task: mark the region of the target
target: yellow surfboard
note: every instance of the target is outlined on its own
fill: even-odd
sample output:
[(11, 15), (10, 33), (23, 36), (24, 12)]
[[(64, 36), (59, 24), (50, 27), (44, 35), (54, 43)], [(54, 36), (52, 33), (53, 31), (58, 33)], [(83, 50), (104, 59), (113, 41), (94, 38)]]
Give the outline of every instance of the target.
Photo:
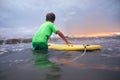
[[(60, 50), (73, 51), (77, 51), (84, 50), (85, 49), (85, 45), (77, 44), (75, 44), (71, 46), (69, 46), (65, 44), (53, 44), (49, 43), (48, 47), (49, 49)], [(102, 48), (102, 46), (98, 45), (86, 45), (86, 50), (90, 50), (90, 51), (94, 50), (98, 50)]]

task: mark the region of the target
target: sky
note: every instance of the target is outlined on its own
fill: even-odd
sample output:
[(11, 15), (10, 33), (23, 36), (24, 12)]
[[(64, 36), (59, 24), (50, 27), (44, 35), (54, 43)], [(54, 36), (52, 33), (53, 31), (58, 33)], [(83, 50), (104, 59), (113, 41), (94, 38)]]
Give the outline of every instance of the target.
[(45, 22), (45, 17), (48, 12), (52, 12), (55, 13), (56, 17), (56, 19), (55, 23), (59, 29), (60, 30), (66, 35), (81, 35), (96, 34), (101, 33), (120, 32), (120, 0), (0, 0), (0, 38), (5, 37), (32, 37), (41, 24)]

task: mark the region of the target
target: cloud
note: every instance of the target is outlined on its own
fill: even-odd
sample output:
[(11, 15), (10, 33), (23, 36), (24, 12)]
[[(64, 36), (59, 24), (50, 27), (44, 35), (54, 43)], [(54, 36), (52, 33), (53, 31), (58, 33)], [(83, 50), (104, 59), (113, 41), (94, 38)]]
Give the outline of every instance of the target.
[[(103, 20), (106, 22), (110, 22), (106, 24), (108, 24), (111, 23), (115, 25), (119, 25), (120, 19), (120, 15), (119, 17), (120, 11), (120, 4), (119, 0), (70, 0), (46, 0), (48, 1), (42, 0), (13, 0), (15, 1), (9, 0), (1, 0), (0, 3), (0, 28), (2, 27), (6, 27), (10, 28), (15, 27), (26, 27), (24, 28), (32, 27), (30, 29), (35, 26), (39, 26), (38, 27), (45, 21), (45, 16), (47, 12), (54, 12), (56, 15), (56, 24), (59, 28), (61, 30), (66, 33), (70, 32), (77, 32), (81, 34), (82, 31), (83, 34), (83, 30), (84, 29), (84, 33), (88, 33), (87, 29), (92, 32), (99, 31), (99, 29), (103, 30), (104, 32), (104, 28), (106, 31), (118, 30), (116, 29), (120, 30), (120, 28), (117, 26), (106, 27), (106, 29), (103, 26), (99, 27), (100, 23), (103, 24), (102, 21)], [(93, 27), (93, 25), (95, 22), (95, 20), (97, 24), (99, 21), (99, 25), (96, 25), (97, 28)], [(85, 27), (83, 28), (83, 25), (86, 25)], [(94, 28), (97, 30), (92, 30)], [(89, 26), (87, 24), (90, 23), (88, 24), (92, 26)], [(74, 29), (78, 29), (75, 31)], [(79, 31), (77, 31), (77, 30), (81, 30)], [(69, 31), (68, 29), (69, 27)], [(102, 20), (99, 20), (100, 19)]]
[(1, 27), (0, 30), (0, 39), (1, 39), (4, 38), (2, 39), (7, 38), (31, 38), (37, 30), (39, 28), (37, 26), (31, 27), (22, 27), (18, 26), (20, 27), (10, 27), (12, 28), (8, 27)]

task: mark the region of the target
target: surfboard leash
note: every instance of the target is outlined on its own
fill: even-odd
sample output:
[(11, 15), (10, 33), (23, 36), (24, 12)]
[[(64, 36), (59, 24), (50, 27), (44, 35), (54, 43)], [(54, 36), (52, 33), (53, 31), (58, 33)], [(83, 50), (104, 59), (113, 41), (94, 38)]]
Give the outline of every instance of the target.
[(87, 44), (88, 45), (83, 44), (84, 48), (84, 51), (81, 55), (74, 58), (69, 62), (72, 62), (76, 60), (85, 55), (87, 50), (87, 46), (90, 46)]

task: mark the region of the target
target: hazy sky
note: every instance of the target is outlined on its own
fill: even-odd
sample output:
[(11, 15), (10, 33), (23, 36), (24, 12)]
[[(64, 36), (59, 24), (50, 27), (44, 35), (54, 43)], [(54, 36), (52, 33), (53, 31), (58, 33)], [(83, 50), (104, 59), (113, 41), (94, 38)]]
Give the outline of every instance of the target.
[(32, 36), (42, 23), (45, 22), (45, 16), (47, 12), (54, 12), (56, 15), (56, 19), (55, 23), (61, 31), (67, 35), (70, 34), (82, 34), (91, 33), (110, 32), (120, 32), (120, 0), (0, 0), (0, 36), (5, 36), (9, 34), (9, 36), (22, 35), (27, 35)]

